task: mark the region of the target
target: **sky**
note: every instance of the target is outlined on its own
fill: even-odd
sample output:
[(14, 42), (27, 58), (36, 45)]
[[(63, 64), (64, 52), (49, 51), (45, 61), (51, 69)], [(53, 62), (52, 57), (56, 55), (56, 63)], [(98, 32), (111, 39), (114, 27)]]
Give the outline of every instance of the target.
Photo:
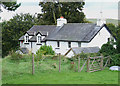
[[(118, 19), (118, 1), (120, 1), (120, 0), (85, 0), (85, 5), (83, 9), (84, 14), (85, 12), (86, 18), (100, 18), (101, 16), (100, 11), (101, 11), (103, 12), (102, 17), (106, 19), (108, 18), (113, 19)], [(3, 12), (0, 13), (1, 20), (0, 22), (4, 20), (8, 20), (12, 18), (15, 14), (24, 13), (29, 13), (33, 15), (36, 13), (41, 13), (41, 7), (38, 5), (40, 0), (17, 0), (17, 3), (21, 3), (21, 5), (17, 10), (13, 12), (12, 10), (12, 12), (4, 9), (5, 8), (2, 8)]]

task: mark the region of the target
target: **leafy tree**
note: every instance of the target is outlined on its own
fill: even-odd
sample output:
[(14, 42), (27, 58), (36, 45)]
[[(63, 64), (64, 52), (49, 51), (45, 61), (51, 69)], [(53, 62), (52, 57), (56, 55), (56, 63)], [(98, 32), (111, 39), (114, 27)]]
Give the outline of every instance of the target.
[(35, 24), (36, 24), (35, 21), (36, 23), (36, 18), (33, 16), (29, 14), (16, 14), (13, 18), (8, 21), (4, 21), (2, 24), (2, 53), (3, 57), (9, 53), (9, 51), (14, 50), (15, 50), (19, 47), (19, 43), (18, 39), (28, 30)]
[[(11, 11), (15, 11), (19, 6), (20, 8), (21, 3), (17, 4), (17, 2), (1, 2), (0, 5), (4, 7), (5, 9)], [(2, 11), (1, 8), (0, 11)]]
[(108, 43), (102, 45), (100, 52), (101, 53), (105, 56), (107, 56), (112, 55), (116, 53), (116, 49), (112, 46), (114, 45), (111, 45), (108, 41)]
[(42, 8), (43, 15), (39, 15), (39, 18), (41, 18), (45, 21), (47, 21), (47, 24), (56, 24), (56, 19), (60, 17), (60, 16), (64, 16), (66, 18), (69, 23), (73, 23), (73, 22), (77, 23), (81, 23), (86, 21), (85, 18), (85, 16), (83, 12), (82, 13), (83, 6), (86, 4), (83, 2), (40, 2), (39, 4)]

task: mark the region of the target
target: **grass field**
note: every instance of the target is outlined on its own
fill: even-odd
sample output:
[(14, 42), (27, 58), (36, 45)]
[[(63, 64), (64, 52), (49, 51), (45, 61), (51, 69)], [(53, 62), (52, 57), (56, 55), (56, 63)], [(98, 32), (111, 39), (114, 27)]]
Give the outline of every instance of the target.
[[(32, 66), (31, 61), (30, 59), (25, 61), (22, 60), (18, 62), (14, 62), (8, 59), (3, 59), (3, 66), (2, 70), (3, 74), (2, 79), (3, 84), (36, 84), (118, 84), (118, 72), (116, 71), (110, 71), (107, 67), (105, 70), (101, 71), (99, 71), (91, 73), (85, 72), (86, 70), (86, 66), (82, 72), (75, 72), (75, 67), (77, 71), (77, 63), (76, 61), (76, 66), (72, 68), (69, 60), (62, 59), (61, 70), (61, 72), (58, 72), (59, 67), (58, 66), (58, 60), (49, 59), (45, 59), (44, 61), (39, 62), (35, 62), (35, 73), (33, 76), (31, 73)], [(55, 64), (56, 64), (56, 68), (52, 65)]]
[(2, 78), (1, 74), (2, 76), (2, 59), (0, 57), (0, 86), (1, 86), (2, 82), (1, 78)]

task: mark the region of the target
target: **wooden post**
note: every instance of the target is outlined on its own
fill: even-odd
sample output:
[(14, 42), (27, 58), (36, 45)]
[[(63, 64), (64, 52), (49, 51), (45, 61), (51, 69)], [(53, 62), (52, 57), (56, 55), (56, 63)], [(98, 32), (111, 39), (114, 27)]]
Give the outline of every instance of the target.
[(80, 72), (80, 57), (78, 57), (78, 72)]
[(103, 70), (103, 57), (101, 57), (100, 66), (101, 70)]
[(87, 58), (87, 72), (89, 72), (89, 68), (90, 62), (90, 58)]
[(59, 73), (61, 70), (61, 54), (59, 52)]
[(110, 56), (107, 58), (109, 59), (108, 64), (109, 67), (110, 65)]
[(32, 52), (32, 76), (34, 73), (34, 54)]

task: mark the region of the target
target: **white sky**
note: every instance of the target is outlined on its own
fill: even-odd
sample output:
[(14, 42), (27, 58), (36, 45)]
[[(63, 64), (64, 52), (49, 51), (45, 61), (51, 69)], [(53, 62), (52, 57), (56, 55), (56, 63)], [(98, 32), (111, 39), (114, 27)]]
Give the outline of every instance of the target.
[[(83, 13), (84, 12), (86, 16), (86, 18), (99, 18), (100, 16), (100, 12), (102, 9), (103, 13), (103, 17), (106, 18), (118, 19), (118, 1), (120, 1), (120, 0), (85, 0), (86, 4), (84, 7)], [(40, 0), (18, 0), (18, 3), (21, 3), (21, 6), (14, 12), (8, 11), (2, 8), (3, 12), (1, 14), (0, 12), (0, 17), (3, 19), (0, 21), (4, 20), (8, 20), (17, 13), (31, 13), (29, 14), (41, 13), (41, 8), (42, 7), (38, 6), (38, 4)]]

